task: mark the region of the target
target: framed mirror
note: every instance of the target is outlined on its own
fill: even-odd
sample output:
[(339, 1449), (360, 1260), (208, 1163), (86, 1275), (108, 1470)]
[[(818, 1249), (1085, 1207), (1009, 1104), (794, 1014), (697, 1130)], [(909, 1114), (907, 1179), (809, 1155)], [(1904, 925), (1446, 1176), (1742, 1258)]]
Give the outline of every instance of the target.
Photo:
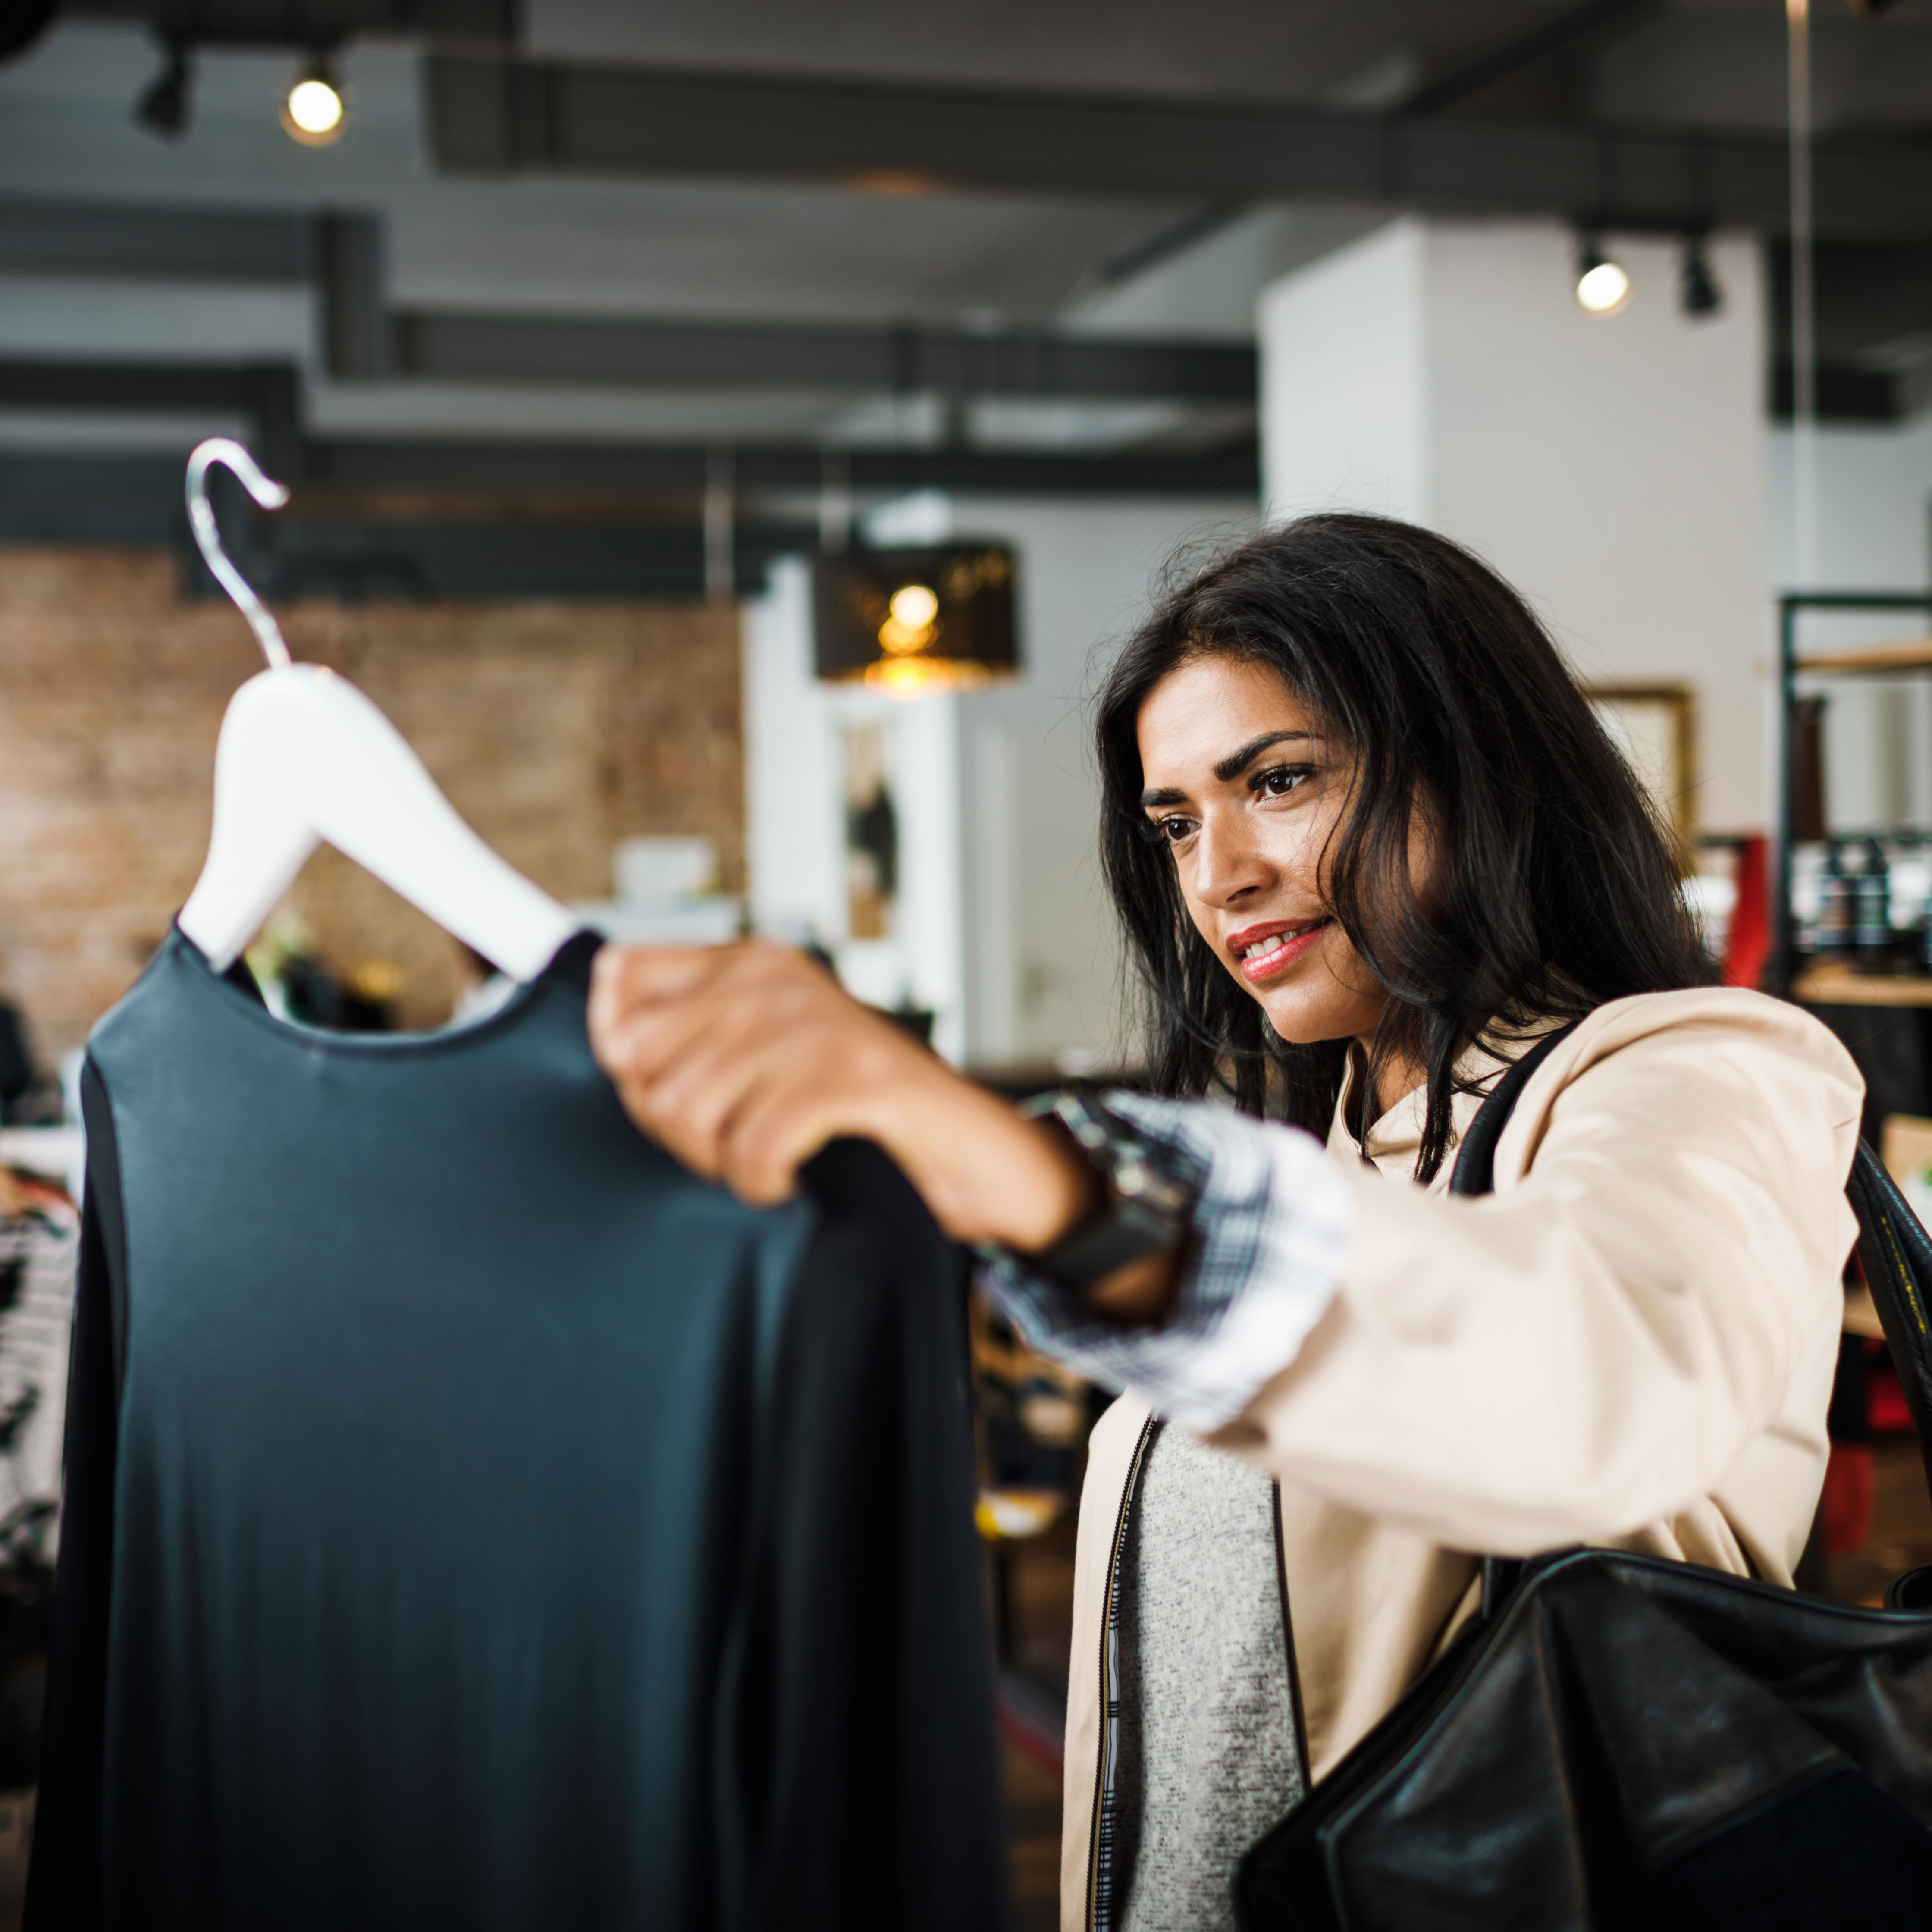
[(1694, 693), (1688, 685), (1586, 686), (1584, 692), (1599, 720), (1637, 775), (1677, 840), (1681, 863), (1694, 849), (1696, 832), (1696, 718)]

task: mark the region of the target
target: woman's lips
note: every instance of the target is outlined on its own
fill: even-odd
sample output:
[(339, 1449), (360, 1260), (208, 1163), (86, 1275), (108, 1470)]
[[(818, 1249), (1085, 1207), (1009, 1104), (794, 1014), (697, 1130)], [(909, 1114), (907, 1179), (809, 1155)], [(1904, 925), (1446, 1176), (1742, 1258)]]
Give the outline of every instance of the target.
[(1325, 918), (1311, 922), (1279, 922), (1245, 928), (1231, 936), (1227, 943), (1243, 977), (1252, 984), (1276, 976), (1318, 944), (1322, 933), (1329, 922)]

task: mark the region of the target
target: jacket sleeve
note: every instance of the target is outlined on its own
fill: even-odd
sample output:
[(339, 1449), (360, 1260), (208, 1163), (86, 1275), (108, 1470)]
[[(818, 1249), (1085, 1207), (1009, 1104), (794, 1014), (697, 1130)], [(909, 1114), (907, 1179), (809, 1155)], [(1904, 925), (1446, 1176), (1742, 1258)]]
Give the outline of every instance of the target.
[(1349, 1236), (1354, 1200), (1342, 1168), (1310, 1134), (1201, 1101), (1173, 1101), (1115, 1090), (1106, 1096), (1111, 1111), (1130, 1120), (1144, 1138), (1138, 1158), (1159, 1166), (1187, 1187), (1194, 1200), (1174, 1310), (1160, 1327), (1124, 1327), (1088, 1312), (1074, 1292), (1033, 1269), (1023, 1258), (993, 1248), (982, 1250), (983, 1282), (1029, 1342), (1106, 1389), (1133, 1389), (1161, 1416), (1202, 1435), (1235, 1416), (1295, 1354), (1332, 1299)]
[(1210, 1440), (1340, 1503), (1422, 1531), (1449, 1546), (1511, 1554), (1624, 1535), (1712, 1492), (1754, 1435), (1778, 1418), (1797, 1366), (1841, 1321), (1840, 1273), (1856, 1230), (1843, 1191), (1857, 1136), (1862, 1082), (1843, 1047), (1800, 1010), (1753, 994), (1702, 992), (1631, 999), (1599, 1010), (1538, 1072), (1498, 1146), (1496, 1195), (1473, 1201), (1431, 1193), (1356, 1168), (1354, 1232), (1335, 1298), (1294, 1359)]

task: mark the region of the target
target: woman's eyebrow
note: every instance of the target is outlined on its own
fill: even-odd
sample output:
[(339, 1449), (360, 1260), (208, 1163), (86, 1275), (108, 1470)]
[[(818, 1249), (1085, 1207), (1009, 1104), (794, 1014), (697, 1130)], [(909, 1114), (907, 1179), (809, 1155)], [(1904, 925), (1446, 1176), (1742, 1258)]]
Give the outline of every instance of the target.
[[(1298, 730), (1282, 730), (1262, 735), (1244, 745), (1215, 765), (1215, 776), (1224, 783), (1234, 779), (1260, 753), (1274, 745), (1293, 740), (1316, 741), (1322, 734)], [(1172, 788), (1144, 791), (1138, 801), (1143, 808), (1150, 809), (1187, 803), (1187, 794)]]
[(1236, 778), (1261, 752), (1274, 745), (1291, 740), (1314, 740), (1319, 734), (1298, 730), (1282, 730), (1265, 734), (1252, 740), (1216, 764), (1214, 770), (1216, 778), (1226, 783)]

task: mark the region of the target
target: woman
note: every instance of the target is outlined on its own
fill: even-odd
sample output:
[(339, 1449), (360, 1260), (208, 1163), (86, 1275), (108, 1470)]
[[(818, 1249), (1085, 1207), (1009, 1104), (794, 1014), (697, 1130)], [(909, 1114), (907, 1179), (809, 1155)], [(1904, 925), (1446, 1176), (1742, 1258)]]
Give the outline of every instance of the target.
[[(1643, 1550), (1788, 1583), (1819, 1494), (1851, 1220), (1842, 1197), (1862, 1102), (1857, 1072), (1829, 1034), (1793, 1006), (1712, 986), (1680, 900), (1669, 844), (1532, 613), (1490, 571), (1442, 538), (1380, 519), (1311, 518), (1258, 536), (1169, 596), (1114, 666), (1099, 712), (1106, 873), (1151, 1000), (1154, 1097), (1114, 1095), (1026, 1119), (926, 1056), (808, 966), (772, 948), (605, 953), (592, 1005), (596, 1044), (637, 1120), (695, 1166), (758, 1202), (782, 1198), (800, 1162), (834, 1134), (880, 1140), (956, 1237), (987, 1244), (992, 1285), (1038, 1344), (1125, 1394), (1096, 1428), (1082, 1510), (1067, 1747), (1063, 1923), (1175, 1928), (1231, 1925), (1234, 1864), (1393, 1705), (1472, 1610), (1478, 1558), (1586, 1542)], [(1527, 1083), (1497, 1150), (1493, 1197), (1449, 1198), (1450, 1156), (1484, 1092), (1537, 1037), (1576, 1020)]]

